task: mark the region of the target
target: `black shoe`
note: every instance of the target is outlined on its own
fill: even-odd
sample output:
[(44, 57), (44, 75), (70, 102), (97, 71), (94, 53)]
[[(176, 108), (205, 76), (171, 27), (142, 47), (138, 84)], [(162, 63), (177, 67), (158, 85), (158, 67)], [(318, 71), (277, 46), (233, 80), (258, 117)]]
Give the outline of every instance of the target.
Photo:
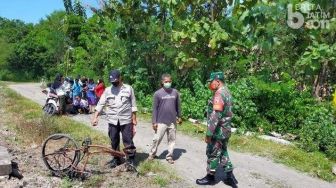
[(129, 171), (133, 171), (137, 172), (137, 170), (135, 166), (135, 160), (133, 159), (128, 159), (126, 163), (126, 170)]
[(224, 183), (234, 188), (236, 188), (238, 183), (238, 182), (233, 173), (233, 171), (230, 171), (226, 173), (226, 180), (225, 178)]
[(13, 161), (11, 162), (12, 170), (12, 171), (9, 175), (9, 179), (11, 179), (11, 177), (14, 177), (19, 179), (20, 181), (23, 177), (23, 176), (20, 172), (19, 170), (18, 163), (17, 163)]
[(135, 164), (135, 160), (131, 158), (127, 160), (127, 163), (132, 166), (136, 165)]
[(111, 168), (113, 168), (117, 167), (117, 166), (122, 164), (122, 161), (119, 159), (112, 159), (111, 161), (107, 162), (107, 164), (105, 165), (107, 165)]
[(207, 174), (204, 178), (200, 179), (198, 179), (196, 180), (196, 184), (201, 185), (213, 185), (215, 182), (215, 176), (213, 175)]

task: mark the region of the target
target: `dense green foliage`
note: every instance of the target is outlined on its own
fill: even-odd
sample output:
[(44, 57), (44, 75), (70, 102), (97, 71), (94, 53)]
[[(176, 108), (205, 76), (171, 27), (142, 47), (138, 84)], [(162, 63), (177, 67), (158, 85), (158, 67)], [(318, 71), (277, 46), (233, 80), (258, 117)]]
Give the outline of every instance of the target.
[(16, 79), (14, 75), (20, 75), (16, 72), (17, 71), (13, 72), (8, 68), (12, 65), (8, 62), (9, 57), (13, 54), (14, 48), (14, 46), (24, 39), (27, 34), (29, 33), (32, 28), (32, 24), (26, 24), (21, 21), (17, 20), (9, 20), (5, 18), (0, 18), (0, 79), (3, 80), (12, 80)]
[[(336, 158), (336, 132), (334, 111), (331, 107), (331, 98), (329, 88), (334, 87), (336, 83), (336, 42), (336, 22), (332, 20), (328, 29), (310, 29), (306, 26), (294, 30), (287, 25), (287, 3), (299, 4), (301, 0), (282, 0), (278, 1), (256, 0), (237, 1), (179, 0), (141, 0), (135, 1), (121, 0), (109, 0), (101, 1), (101, 8), (89, 7), (94, 14), (88, 19), (80, 1), (64, 0), (65, 12), (54, 12), (35, 26), (5, 19), (0, 20), (0, 66), (0, 80), (34, 80), (44, 77), (50, 79), (58, 72), (74, 76), (79, 74), (94, 78), (102, 77), (107, 80), (107, 72), (113, 68), (119, 68), (123, 73), (125, 81), (133, 85), (136, 91), (139, 105), (150, 110), (152, 94), (159, 86), (161, 74), (167, 72), (172, 74), (175, 86), (181, 93), (183, 114), (185, 118), (191, 117), (203, 120), (207, 102), (211, 95), (206, 86), (206, 79), (211, 71), (220, 70), (225, 73), (226, 81), (234, 97), (235, 107), (234, 125), (242, 131), (252, 130), (265, 132), (276, 131), (282, 133), (292, 133), (298, 135), (301, 146), (309, 151), (323, 150), (329, 157)], [(309, 1), (319, 4), (323, 10), (330, 13), (331, 17), (335, 17), (335, 1)]]

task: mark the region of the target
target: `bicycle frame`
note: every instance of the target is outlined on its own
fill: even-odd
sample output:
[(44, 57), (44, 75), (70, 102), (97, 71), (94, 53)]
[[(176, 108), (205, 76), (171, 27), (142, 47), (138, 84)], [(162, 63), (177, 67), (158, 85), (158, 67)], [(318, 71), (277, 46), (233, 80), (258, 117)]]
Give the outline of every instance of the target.
[[(116, 151), (110, 148), (100, 145), (86, 145), (88, 146), (83, 146), (78, 149), (74, 150), (77, 152), (80, 152), (84, 154), (83, 158), (81, 159), (84, 159), (83, 166), (83, 168), (81, 169), (77, 168), (77, 165), (72, 168), (74, 168), (79, 172), (82, 174), (86, 171), (85, 170), (87, 163), (89, 159), (92, 155), (101, 154), (109, 154), (115, 157), (124, 157), (126, 156), (124, 152)], [(93, 149), (97, 149), (94, 151), (89, 151)]]

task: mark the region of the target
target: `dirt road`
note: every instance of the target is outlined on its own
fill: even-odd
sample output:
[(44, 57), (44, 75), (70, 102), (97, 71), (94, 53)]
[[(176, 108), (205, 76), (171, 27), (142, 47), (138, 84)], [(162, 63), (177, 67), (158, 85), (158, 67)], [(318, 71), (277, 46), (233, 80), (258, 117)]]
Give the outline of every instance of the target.
[[(323, 188), (336, 187), (336, 183), (329, 183), (306, 175), (280, 164), (275, 163), (268, 159), (247, 154), (230, 151), (231, 158), (235, 167), (234, 171), (239, 182), (239, 187), (256, 187), (260, 188), (267, 187), (284, 187), (303, 188)], [(194, 138), (177, 133), (177, 142), (175, 152), (175, 164), (170, 166), (175, 169), (181, 177), (189, 183), (191, 187), (197, 187), (194, 180), (205, 175), (206, 162), (205, 151), (205, 143), (204, 143)], [(20, 94), (42, 105), (45, 101), (45, 97), (41, 92), (39, 84), (31, 83), (26, 84), (18, 84), (10, 85), (11, 88)], [(134, 140), (137, 147), (145, 151), (148, 151), (152, 140), (153, 134), (150, 123), (148, 122), (139, 122), (137, 129), (137, 133)], [(107, 135), (107, 121), (100, 117), (100, 121), (97, 127), (92, 127), (93, 129), (97, 129)], [(90, 115), (78, 115), (71, 118), (90, 126)], [(166, 139), (161, 144), (158, 153), (162, 162), (165, 163), (164, 157), (166, 153)], [(214, 187), (226, 187), (226, 185), (222, 182), (218, 182)], [(217, 173), (217, 176), (223, 176), (223, 173)]]

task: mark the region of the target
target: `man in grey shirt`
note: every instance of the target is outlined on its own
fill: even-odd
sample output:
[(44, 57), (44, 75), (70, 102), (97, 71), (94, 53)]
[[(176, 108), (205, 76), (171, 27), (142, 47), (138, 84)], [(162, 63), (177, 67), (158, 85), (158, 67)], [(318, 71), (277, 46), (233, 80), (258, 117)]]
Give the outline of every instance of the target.
[(165, 133), (167, 133), (168, 143), (168, 154), (166, 155), (166, 159), (169, 163), (174, 164), (173, 156), (173, 152), (175, 144), (176, 134), (176, 123), (180, 124), (182, 123), (181, 118), (181, 105), (180, 98), (179, 94), (177, 90), (172, 88), (171, 87), (172, 80), (170, 74), (163, 74), (162, 77), (162, 88), (155, 92), (153, 100), (152, 119), (153, 129), (155, 132), (151, 149), (149, 155), (149, 160), (154, 159), (159, 145)]
[[(112, 86), (106, 88), (101, 97), (95, 109), (96, 111), (93, 118), (92, 125), (96, 126), (98, 122), (98, 116), (105, 106), (105, 111), (109, 123), (109, 127), (108, 134), (111, 140), (112, 149), (119, 151), (120, 149), (120, 131), (122, 134), (123, 142), (128, 161), (132, 166), (134, 162), (135, 153), (136, 149), (133, 142), (133, 138), (135, 131), (134, 127), (137, 124), (136, 113), (137, 112), (136, 101), (133, 89), (130, 85), (125, 84), (122, 82), (120, 72), (117, 70), (111, 70), (109, 78)], [(109, 163), (111, 168), (113, 168), (122, 163), (121, 158), (113, 158)]]

